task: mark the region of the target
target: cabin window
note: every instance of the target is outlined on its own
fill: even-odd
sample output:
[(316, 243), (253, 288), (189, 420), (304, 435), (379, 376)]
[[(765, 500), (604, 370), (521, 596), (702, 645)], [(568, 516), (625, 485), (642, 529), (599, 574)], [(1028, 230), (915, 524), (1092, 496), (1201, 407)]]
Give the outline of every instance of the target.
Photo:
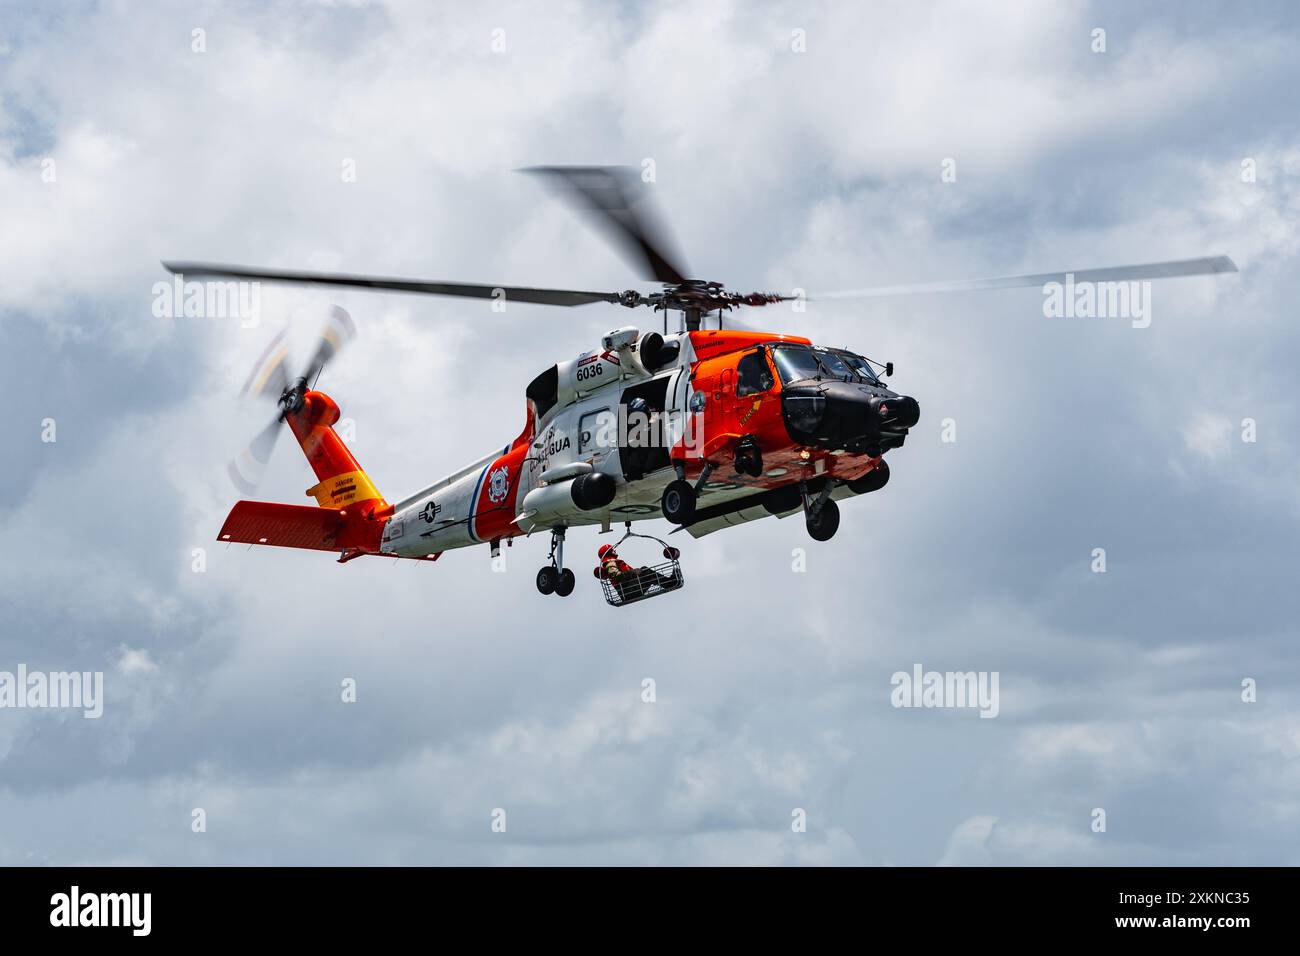
[(618, 445), (617, 427), (617, 418), (608, 407), (582, 416), (579, 425), (579, 447), (578, 451), (580, 455), (595, 451), (603, 451)]

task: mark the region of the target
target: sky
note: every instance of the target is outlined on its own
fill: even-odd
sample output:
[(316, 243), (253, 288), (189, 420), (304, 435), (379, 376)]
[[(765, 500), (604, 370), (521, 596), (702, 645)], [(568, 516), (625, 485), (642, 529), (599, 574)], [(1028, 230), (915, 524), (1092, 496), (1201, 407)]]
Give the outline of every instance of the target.
[[(1300, 417), (1290, 399), (1300, 348), (1293, 308), (1300, 295), (1300, 16), (1290, 3), (524, 3), (306, 2), (193, 4), (0, 0), (0, 423), (8, 480), (0, 514), (0, 670), (104, 672), (104, 711), (0, 708), (0, 864), (409, 864), (1078, 865), (1300, 864), (1300, 668), (1296, 662)], [(838, 536), (818, 545), (795, 520), (766, 520), (696, 540), (680, 534), (686, 588), (623, 610), (607, 607), (585, 568), (602, 539), (591, 528), (568, 537), (579, 588), (567, 600), (535, 592), (546, 537), (517, 540), (496, 572), (485, 548), (451, 552), (434, 564), (219, 545), (214, 537), (236, 498), (224, 466), (267, 416), (238, 393), (263, 346), (286, 324), (301, 360), (331, 303), (348, 309), (360, 333), (320, 381), (355, 425), (350, 446), (383, 494), (395, 501), (514, 438), (523, 423), (526, 382), (640, 316), (600, 304), (575, 309), (263, 287), (259, 322), (154, 315), (161, 259), (193, 259), (563, 288), (652, 290), (585, 225), (517, 168), (566, 163), (640, 166), (695, 275), (741, 290), (826, 290), (1230, 254), (1240, 273), (1153, 283), (1149, 328), (1121, 318), (1047, 318), (1037, 289), (774, 306), (745, 320), (896, 363), (892, 387), (918, 398), (923, 413), (879, 493), (844, 502)], [(913, 670), (997, 674), (999, 709), (894, 707), (893, 674)], [(316, 479), (284, 438), (258, 496), (297, 504)]]

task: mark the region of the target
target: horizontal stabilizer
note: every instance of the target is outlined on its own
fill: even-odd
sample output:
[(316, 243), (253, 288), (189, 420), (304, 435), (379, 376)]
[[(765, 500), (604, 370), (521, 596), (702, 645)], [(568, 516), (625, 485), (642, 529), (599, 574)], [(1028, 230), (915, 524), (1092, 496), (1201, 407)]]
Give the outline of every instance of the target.
[(349, 524), (345, 510), (245, 500), (235, 504), (219, 533), (219, 541), (327, 551), (341, 551), (353, 548), (366, 548), (366, 543), (356, 527)]

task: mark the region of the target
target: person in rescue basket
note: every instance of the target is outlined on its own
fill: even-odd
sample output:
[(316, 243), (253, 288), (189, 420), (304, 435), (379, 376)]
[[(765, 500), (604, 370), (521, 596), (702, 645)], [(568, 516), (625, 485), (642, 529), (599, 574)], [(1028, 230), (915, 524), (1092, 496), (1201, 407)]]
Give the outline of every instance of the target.
[(658, 584), (665, 589), (671, 589), (678, 583), (672, 575), (660, 575), (648, 567), (634, 568), (622, 560), (613, 546), (605, 543), (598, 550), (598, 564), (593, 570), (593, 575), (598, 578), (607, 579), (612, 583), (624, 601), (643, 596), (653, 585)]

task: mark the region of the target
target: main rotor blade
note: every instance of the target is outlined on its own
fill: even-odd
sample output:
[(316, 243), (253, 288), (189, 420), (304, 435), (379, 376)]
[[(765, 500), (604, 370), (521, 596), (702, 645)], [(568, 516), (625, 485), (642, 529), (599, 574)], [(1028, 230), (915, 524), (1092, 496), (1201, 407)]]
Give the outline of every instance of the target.
[(821, 293), (807, 296), (811, 301), (967, 291), (1039, 286), (1052, 282), (1064, 283), (1068, 274), (1075, 283), (1143, 280), (1237, 272), (1236, 264), (1226, 255), (1205, 258), (1178, 260), (1158, 263), (1127, 265), (1092, 269), (942, 282), (873, 287), (864, 289)]
[(314, 284), (485, 299), (504, 297), (505, 301), (562, 306), (575, 306), (601, 302), (618, 303), (621, 295), (616, 292), (596, 292), (469, 284), (290, 270), (274, 270), (224, 264), (165, 261), (161, 265), (171, 273), (194, 277), (260, 280), (275, 282)]
[(635, 169), (627, 167), (539, 166), (520, 170), (541, 176), (560, 186), (559, 194), (590, 218), (600, 230), (605, 232), (633, 267), (645, 277), (667, 284), (682, 284), (687, 278), (668, 231), (647, 200), (639, 175)]

